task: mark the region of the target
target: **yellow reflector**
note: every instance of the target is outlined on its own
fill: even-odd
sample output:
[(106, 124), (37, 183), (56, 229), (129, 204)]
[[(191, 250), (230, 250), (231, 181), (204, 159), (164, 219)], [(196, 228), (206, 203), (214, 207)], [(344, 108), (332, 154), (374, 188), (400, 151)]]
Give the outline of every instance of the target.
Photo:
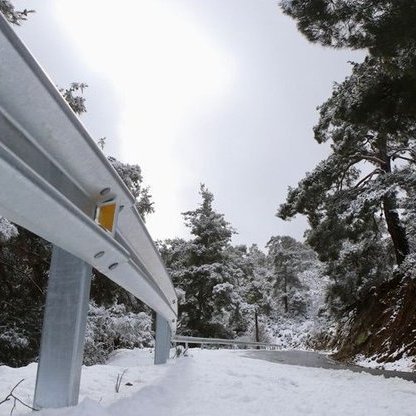
[(116, 207), (116, 202), (98, 206), (97, 209), (96, 222), (101, 226), (107, 230), (111, 232), (113, 232), (114, 225), (115, 221)]

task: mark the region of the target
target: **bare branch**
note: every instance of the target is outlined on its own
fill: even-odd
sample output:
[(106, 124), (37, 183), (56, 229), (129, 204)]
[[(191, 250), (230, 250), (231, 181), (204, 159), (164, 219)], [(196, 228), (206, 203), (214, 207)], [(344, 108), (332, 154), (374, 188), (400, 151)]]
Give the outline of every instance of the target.
[(363, 184), (369, 180), (376, 174), (382, 173), (383, 172), (382, 170), (378, 168), (373, 171), (360, 180), (355, 186), (355, 188), (358, 188)]
[(35, 281), (29, 274), (25, 274), (11, 264), (5, 261), (0, 257), (0, 264), (1, 264), (8, 267), (13, 270), (14, 273), (25, 279), (27, 278), (28, 279), (32, 282), (42, 295), (46, 295), (44, 291)]
[(337, 189), (338, 191), (342, 190), (343, 182), (347, 173), (348, 173), (349, 169), (359, 162), (360, 160), (356, 159), (358, 160), (354, 160), (349, 163), (343, 172), (341, 176), (341, 178), (338, 184)]
[(360, 154), (358, 153), (353, 156), (355, 156), (365, 160), (371, 161), (375, 163), (381, 164), (382, 165), (386, 164), (386, 161), (383, 160), (374, 155), (370, 155)]
[(396, 149), (391, 155), (388, 156), (394, 159), (394, 157), (402, 152), (408, 152), (414, 157), (415, 157), (415, 153), (414, 149), (410, 148), (398, 148), (400, 149)]
[(39, 409), (34, 408), (24, 402), (16, 396), (14, 394), (15, 389), (25, 380), (23, 379), (22, 379), (15, 385), (7, 396), (1, 402), (0, 400), (0, 405), (8, 401), (12, 398), (14, 401), (13, 400), (13, 405), (10, 412), (10, 415), (12, 415), (16, 407), (16, 402), (20, 403), (24, 406), (32, 410), (33, 411), (38, 411)]
[(408, 161), (412, 163), (416, 163), (416, 160), (410, 158), (404, 157), (406, 156), (394, 155), (396, 156), (392, 156), (392, 160), (395, 160), (397, 158)]
[(119, 374), (118, 373), (117, 378), (115, 388), (116, 393), (118, 393), (121, 385), (122, 379), (127, 370), (126, 368), (122, 373), (121, 375)]

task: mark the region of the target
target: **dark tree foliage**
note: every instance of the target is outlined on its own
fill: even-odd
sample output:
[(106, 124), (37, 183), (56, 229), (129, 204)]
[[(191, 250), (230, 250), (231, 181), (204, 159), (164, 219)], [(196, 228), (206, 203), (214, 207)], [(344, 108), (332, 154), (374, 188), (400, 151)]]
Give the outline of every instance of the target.
[(296, 20), (299, 29), (311, 42), (318, 42), (326, 46), (339, 47), (347, 47), (355, 49), (368, 48), (373, 55), (395, 55), (398, 50), (405, 49), (415, 45), (416, 35), (416, 28), (414, 24), (416, 17), (416, 3), (412, 0), (282, 0), (280, 3), (284, 12)]
[[(372, 230), (377, 233), (380, 226), (375, 216), (383, 215), (395, 251), (397, 263), (401, 264), (410, 251), (404, 226), (397, 211), (398, 207), (397, 194), (408, 189), (409, 183), (413, 182), (415, 135), (415, 117), (411, 108), (412, 103), (403, 104), (396, 97), (393, 86), (396, 81), (375, 58), (369, 58), (363, 63), (354, 65), (352, 75), (335, 87), (332, 97), (320, 107), (320, 120), (315, 129), (315, 137), (318, 142), (331, 142), (332, 154), (301, 182), (298, 187), (289, 191), (287, 203), (280, 208), (279, 215), (283, 218), (289, 218), (298, 212), (307, 215), (312, 228), (318, 229), (324, 220), (331, 222), (334, 231), (343, 229), (342, 233), (348, 238), (347, 229), (354, 228), (354, 233)], [(360, 222), (352, 220), (360, 217)], [(366, 229), (362, 226), (367, 223)]]
[(48, 243), (23, 228), (18, 227), (18, 234), (10, 239), (0, 244), (0, 278), (2, 289), (0, 293), (0, 308), (2, 312), (0, 319), (0, 363), (16, 366), (29, 363), (38, 353), (44, 302), (46, 294), (46, 286), (49, 267), (51, 248)]

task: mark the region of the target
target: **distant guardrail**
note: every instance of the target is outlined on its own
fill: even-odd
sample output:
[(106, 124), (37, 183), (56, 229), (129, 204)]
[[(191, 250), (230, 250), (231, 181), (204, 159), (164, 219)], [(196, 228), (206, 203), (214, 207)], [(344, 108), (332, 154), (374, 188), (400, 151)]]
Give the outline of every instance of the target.
[(228, 345), (232, 346), (239, 345), (254, 347), (275, 348), (281, 348), (279, 345), (275, 344), (259, 342), (246, 341), (239, 339), (229, 339), (209, 338), (195, 337), (176, 335), (172, 337), (172, 342), (178, 343), (193, 344), (197, 344), (210, 345), (208, 344), (217, 345)]

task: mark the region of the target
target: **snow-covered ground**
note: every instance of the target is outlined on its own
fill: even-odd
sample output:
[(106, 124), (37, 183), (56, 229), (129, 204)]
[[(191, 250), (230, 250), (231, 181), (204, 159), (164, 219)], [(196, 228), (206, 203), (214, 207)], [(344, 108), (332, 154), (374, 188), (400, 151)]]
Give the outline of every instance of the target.
[[(87, 367), (83, 371), (80, 404), (74, 408), (42, 410), (38, 416), (167, 416), (266, 415), (353, 416), (399, 416), (413, 415), (416, 407), (416, 384), (396, 378), (391, 379), (343, 370), (329, 370), (277, 364), (245, 357), (246, 351), (234, 350), (205, 350), (193, 349), (189, 357), (184, 357), (159, 366), (152, 366), (153, 355), (147, 350), (120, 350), (111, 359), (108, 365)], [(26, 379), (15, 391), (16, 396), (31, 404), (35, 377), (36, 365), (32, 364), (18, 370), (0, 366), (0, 402), (20, 379)], [(3, 403), (0, 407), (0, 416), (10, 415), (11, 403)], [(125, 370), (119, 393), (115, 392), (116, 378)], [(14, 415), (31, 411), (18, 404)]]
[(361, 355), (357, 355), (354, 361), (355, 365), (356, 364), (363, 367), (394, 371), (411, 372), (415, 371), (415, 366), (416, 366), (414, 357), (403, 356), (403, 357), (393, 362), (384, 362), (380, 363), (377, 361), (377, 357), (367, 358)]

